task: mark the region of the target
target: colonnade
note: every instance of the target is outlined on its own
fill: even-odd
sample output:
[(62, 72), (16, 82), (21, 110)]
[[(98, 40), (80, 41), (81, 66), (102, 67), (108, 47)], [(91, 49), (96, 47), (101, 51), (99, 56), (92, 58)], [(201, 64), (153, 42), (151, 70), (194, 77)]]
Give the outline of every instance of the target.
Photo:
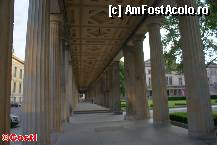
[[(11, 74), (12, 52), (12, 48), (13, 28), (13, 21), (14, 23), (13, 16), (13, 10), (14, 12), (13, 5), (14, 1), (12, 0), (8, 0), (6, 1), (0, 0), (0, 24), (1, 28), (0, 39), (0, 86), (0, 136), (2, 136), (2, 134), (9, 134), (10, 132), (10, 120), (9, 116), (10, 112), (10, 96), (11, 84), (10, 86), (11, 80)], [(6, 141), (5, 145), (9, 145), (8, 141), (7, 143)], [(2, 144), (1, 142), (0, 140), (0, 144)]]
[[(75, 108), (75, 106), (78, 101), (78, 90), (73, 73), (69, 49), (64, 44), (60, 38), (61, 32), (61, 16), (57, 14), (49, 14), (49, 7), (50, 5), (49, 0), (41, 0), (33, 1), (29, 1), (29, 14), (27, 32), (25, 67), (24, 92), (24, 102), (23, 106), (24, 118), (23, 126), (24, 134), (38, 133), (39, 137), (39, 141), (33, 144), (45, 145), (50, 143), (50, 138), (49, 136), (52, 131), (61, 131), (61, 127), (62, 123), (68, 120), (70, 115), (70, 110)], [(207, 82), (207, 76), (204, 61), (203, 47), (199, 27), (199, 23), (197, 17), (193, 16), (184, 16), (179, 17), (182, 48), (183, 54), (184, 73), (187, 93), (188, 123), (188, 127), (189, 135), (196, 137), (207, 137), (214, 136), (214, 126)], [(125, 74), (126, 94), (128, 102), (127, 118), (137, 120), (146, 119), (150, 118), (146, 94), (146, 90), (143, 51), (143, 44), (144, 34), (135, 34), (128, 43), (124, 46), (123, 51), (125, 59)], [(0, 25), (2, 28), (0, 35), (0, 47), (1, 51), (0, 60), (0, 80), (1, 84), (0, 91), (0, 119), (1, 134), (9, 132), (10, 87), (11, 67), (11, 63), (13, 16), (13, 0), (0, 0)], [(150, 20), (147, 24), (147, 29), (150, 36), (151, 61), (152, 73), (153, 103), (153, 118), (154, 124), (169, 124), (169, 117), (165, 83), (165, 73), (163, 55), (160, 32), (160, 22)], [(107, 68), (95, 82), (91, 84), (87, 90), (88, 98), (95, 103), (109, 108), (116, 113), (120, 113), (120, 91), (119, 62), (115, 61)], [(196, 7), (195, 0), (181, 0), (176, 2), (180, 6), (188, 5)]]
[[(63, 22), (62, 18), (60, 14), (50, 14), (49, 9), (50, 5), (49, 0), (40, 0), (36, 1), (29, 1), (29, 16), (27, 30), (26, 52), (25, 63), (24, 93), (23, 111), (24, 115), (24, 119), (23, 126), (24, 134), (37, 133), (39, 137), (39, 141), (34, 144), (50, 144), (50, 135), (54, 132), (59, 132), (63, 131), (62, 127), (63, 123), (69, 121), (70, 114), (77, 102), (72, 102), (77, 100), (78, 94), (72, 69), (71, 56), (69, 49), (64, 45), (64, 41), (61, 39)], [(25, 144), (30, 144), (28, 143), (22, 143)]]
[(96, 104), (101, 105), (105, 107), (110, 108), (111, 111), (118, 114), (120, 113), (120, 99), (121, 95), (120, 90), (120, 70), (119, 61), (116, 61), (112, 62), (96, 81), (90, 85), (90, 86), (87, 90), (87, 96), (88, 100)]

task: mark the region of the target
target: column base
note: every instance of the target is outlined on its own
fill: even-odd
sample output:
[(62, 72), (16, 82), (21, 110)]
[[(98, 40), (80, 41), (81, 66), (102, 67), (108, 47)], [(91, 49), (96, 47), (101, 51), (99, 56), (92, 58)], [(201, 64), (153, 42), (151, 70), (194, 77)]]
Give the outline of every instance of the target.
[(144, 117), (146, 116), (142, 116), (130, 115), (130, 116), (126, 115), (126, 120), (148, 120), (149, 118)]
[(51, 130), (50, 139), (50, 143), (51, 145), (55, 145), (57, 142), (59, 137), (62, 133), (62, 132), (58, 130), (57, 132), (57, 130), (53, 130), (52, 132)]
[(216, 135), (217, 135), (215, 130), (212, 131), (208, 133), (206, 132), (197, 132), (189, 131), (188, 134), (190, 137), (203, 140), (214, 140), (212, 139), (216, 140)]
[(113, 114), (116, 115), (122, 115), (124, 113), (120, 111), (114, 111)]
[(154, 121), (153, 123), (154, 127), (159, 128), (163, 127), (167, 127), (171, 126), (171, 125), (169, 121), (160, 122), (156, 122)]

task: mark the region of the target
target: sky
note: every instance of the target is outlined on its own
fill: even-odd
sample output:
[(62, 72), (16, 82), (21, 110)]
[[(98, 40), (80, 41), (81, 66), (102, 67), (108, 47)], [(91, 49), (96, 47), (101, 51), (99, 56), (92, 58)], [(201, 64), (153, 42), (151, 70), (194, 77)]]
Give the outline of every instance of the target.
[(15, 0), (14, 15), (14, 29), (13, 42), (13, 46), (16, 56), (24, 60), (25, 56), (25, 52), (26, 34), (27, 21), (28, 15), (28, 4), (29, 0)]
[[(15, 53), (15, 55), (24, 60), (25, 58), (25, 54), (26, 36), (26, 31), (28, 15), (28, 4), (29, 0), (15, 0), (15, 4), (14, 25), (14, 31), (13, 42), (13, 46)], [(143, 46), (144, 52), (144, 60), (146, 60), (150, 58), (150, 54), (149, 41), (147, 36), (146, 39), (144, 41), (144, 48)]]

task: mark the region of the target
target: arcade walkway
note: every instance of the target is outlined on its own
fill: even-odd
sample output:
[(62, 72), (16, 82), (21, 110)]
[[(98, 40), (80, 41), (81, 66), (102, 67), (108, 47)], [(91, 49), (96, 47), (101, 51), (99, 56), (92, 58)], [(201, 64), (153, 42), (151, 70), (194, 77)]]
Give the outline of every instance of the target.
[[(64, 132), (59, 138), (56, 145), (213, 145), (217, 143), (213, 141), (204, 141), (196, 140), (189, 138), (187, 134), (187, 130), (177, 127), (173, 126), (158, 128), (154, 127), (151, 121), (147, 122), (143, 121), (128, 121), (124, 120), (123, 116), (119, 115), (112, 115), (112, 113), (98, 113), (94, 114), (93, 113), (89, 114), (76, 114), (70, 119), (70, 123), (64, 125)], [(95, 106), (95, 105), (85, 104), (79, 104), (79, 110), (82, 107), (87, 109), (89, 105), (91, 107)], [(98, 108), (100, 107), (96, 105), (96, 107)]]

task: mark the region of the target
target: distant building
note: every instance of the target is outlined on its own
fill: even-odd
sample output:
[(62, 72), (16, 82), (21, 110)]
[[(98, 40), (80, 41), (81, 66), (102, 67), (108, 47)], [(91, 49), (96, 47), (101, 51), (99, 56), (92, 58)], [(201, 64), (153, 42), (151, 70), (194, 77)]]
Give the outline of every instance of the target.
[(210, 92), (211, 95), (217, 95), (217, 64), (211, 63), (213, 64), (211, 64), (207, 67), (207, 71), (208, 81)]
[(20, 59), (13, 54), (12, 59), (12, 72), (11, 89), (11, 102), (16, 103), (14, 102), (18, 103), (21, 103), (23, 99), (23, 86), (24, 70), (24, 61)]
[[(167, 95), (170, 96), (186, 96), (185, 89), (185, 82), (184, 75), (182, 74), (180, 74), (174, 71), (167, 73), (166, 74), (166, 82), (165, 82), (167, 86)], [(212, 64), (208, 66), (207, 67), (207, 71), (208, 81), (209, 79), (208, 83), (210, 91), (210, 95), (217, 95), (217, 64)], [(148, 96), (152, 96), (151, 78), (151, 65), (150, 60), (148, 60), (146, 61), (145, 62), (146, 81), (148, 93)]]

